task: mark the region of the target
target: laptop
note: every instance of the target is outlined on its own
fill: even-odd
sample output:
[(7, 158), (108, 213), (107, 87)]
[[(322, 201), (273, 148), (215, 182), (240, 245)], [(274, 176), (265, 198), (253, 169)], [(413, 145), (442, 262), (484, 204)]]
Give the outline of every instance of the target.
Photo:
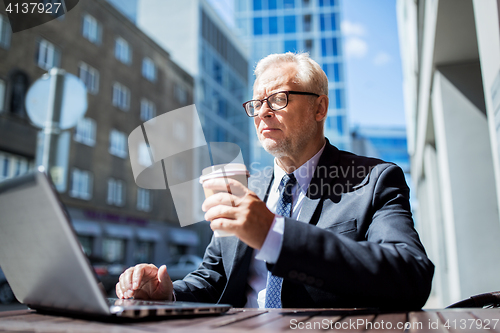
[(173, 316), (219, 314), (229, 310), (231, 305), (182, 302), (169, 302), (111, 299), (107, 298), (104, 289), (100, 285), (91, 265), (83, 251), (65, 209), (59, 200), (54, 187), (45, 173), (41, 169), (23, 176), (0, 182), (0, 265), (17, 299), (35, 310), (74, 314), (137, 318), (142, 318), (150, 316)]

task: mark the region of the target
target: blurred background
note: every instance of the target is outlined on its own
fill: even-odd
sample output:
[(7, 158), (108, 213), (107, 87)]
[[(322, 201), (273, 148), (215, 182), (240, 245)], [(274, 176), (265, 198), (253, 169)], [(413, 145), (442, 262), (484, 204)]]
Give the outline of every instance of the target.
[[(500, 289), (500, 241), (499, 195), (500, 185), (499, 135), (500, 75), (499, 0), (80, 0), (72, 10), (42, 25), (12, 34), (5, 5), (0, 3), (0, 181), (26, 173), (42, 161), (44, 132), (34, 122), (27, 109), (43, 107), (24, 102), (31, 86), (52, 68), (60, 68), (80, 79), (86, 87), (87, 110), (74, 127), (54, 134), (53, 161), (49, 170), (83, 248), (111, 296), (119, 275), (125, 268), (140, 262), (166, 263), (179, 279), (197, 266), (212, 235), (207, 221), (180, 228), (170, 191), (141, 189), (135, 184), (129, 159), (127, 139), (132, 130), (155, 116), (195, 103), (207, 142), (232, 142), (239, 145), (248, 168), (254, 173), (273, 163), (271, 156), (262, 149), (241, 104), (252, 97), (253, 69), (257, 61), (270, 53), (307, 52), (321, 65), (328, 77), (330, 105), (324, 134), (340, 149), (397, 163), (404, 171), (411, 190), (411, 201), (417, 229), (436, 269), (432, 293), (426, 307), (442, 307), (475, 294)], [(186, 123), (170, 133), (172, 140), (197, 142), (199, 138)], [(0, 273), (0, 304), (14, 300), (4, 277)], [(200, 191), (192, 201), (200, 206), (204, 194)], [(178, 172), (190, 172), (190, 165)]]

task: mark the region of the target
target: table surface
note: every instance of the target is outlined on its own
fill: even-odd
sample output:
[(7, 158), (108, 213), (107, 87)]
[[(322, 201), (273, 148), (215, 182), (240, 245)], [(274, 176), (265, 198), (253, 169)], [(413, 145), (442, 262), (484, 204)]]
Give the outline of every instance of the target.
[(40, 314), (32, 310), (25, 310), (9, 311), (0, 313), (0, 331), (45, 332), (172, 332), (245, 332), (249, 331), (258, 332), (298, 331), (317, 332), (333, 329), (344, 332), (385, 332), (389, 331), (412, 332), (500, 332), (500, 309), (457, 309), (429, 310), (405, 313), (381, 313), (377, 314), (369, 313), (343, 312), (337, 309), (231, 309), (228, 313), (217, 316), (198, 317), (122, 323), (111, 323)]

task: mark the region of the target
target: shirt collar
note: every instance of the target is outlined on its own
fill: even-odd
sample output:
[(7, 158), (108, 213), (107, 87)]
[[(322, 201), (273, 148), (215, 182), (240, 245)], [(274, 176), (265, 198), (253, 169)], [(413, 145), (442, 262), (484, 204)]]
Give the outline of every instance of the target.
[[(296, 170), (293, 173), (302, 191), (306, 193), (315, 171), (316, 167), (323, 152), (326, 144), (326, 141), (323, 146), (315, 155)], [(277, 159), (275, 157), (274, 162), (274, 179), (271, 191), (280, 191), (279, 185), (280, 187), (281, 180), (286, 173), (277, 163)]]

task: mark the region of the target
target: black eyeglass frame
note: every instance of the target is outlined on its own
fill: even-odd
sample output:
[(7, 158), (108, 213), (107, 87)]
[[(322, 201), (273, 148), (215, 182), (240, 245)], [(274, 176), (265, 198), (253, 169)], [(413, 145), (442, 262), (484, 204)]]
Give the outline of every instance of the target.
[[(248, 117), (254, 117), (258, 116), (258, 114), (252, 115), (249, 114), (247, 110), (246, 105), (251, 102), (255, 102), (258, 101), (262, 103), (262, 107), (265, 101), (268, 105), (271, 110), (276, 111), (280, 110), (286, 107), (287, 107), (289, 100), (289, 96), (290, 94), (301, 95), (308, 95), (313, 96), (320, 97), (320, 95), (315, 93), (308, 92), (294, 91), (278, 91), (261, 100), (250, 100), (242, 104)], [(277, 109), (273, 108), (269, 102), (268, 103), (268, 99), (275, 95), (281, 93), (285, 93), (286, 97), (286, 103), (284, 106)]]

